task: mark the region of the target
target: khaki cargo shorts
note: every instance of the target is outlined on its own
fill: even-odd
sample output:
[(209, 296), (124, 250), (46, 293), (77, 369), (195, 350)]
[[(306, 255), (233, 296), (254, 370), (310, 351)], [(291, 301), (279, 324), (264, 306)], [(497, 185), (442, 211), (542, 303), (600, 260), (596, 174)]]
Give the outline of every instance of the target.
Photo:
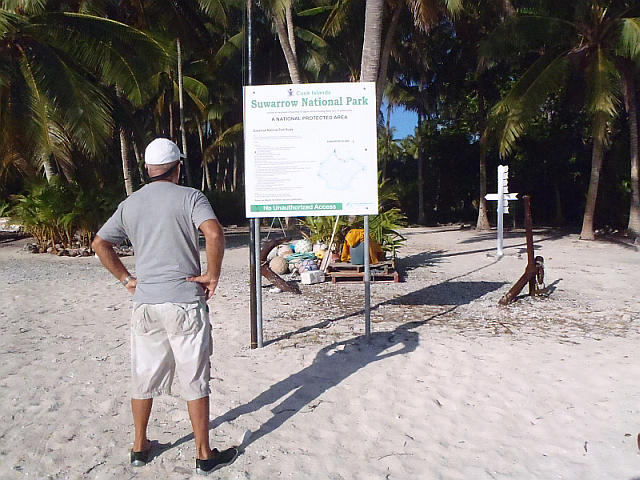
[(131, 357), (132, 399), (148, 399), (164, 394), (171, 394), (171, 387), (176, 371), (181, 385), (182, 397), (189, 401), (209, 396), (210, 364), (210, 357), (213, 352), (213, 344), (207, 305), (203, 302), (189, 303), (134, 304), (131, 320)]

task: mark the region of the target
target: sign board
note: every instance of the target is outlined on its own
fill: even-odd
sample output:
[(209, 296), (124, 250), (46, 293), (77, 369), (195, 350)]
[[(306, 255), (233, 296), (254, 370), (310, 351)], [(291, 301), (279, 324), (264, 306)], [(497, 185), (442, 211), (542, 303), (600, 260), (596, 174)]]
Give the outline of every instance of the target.
[(517, 193), (508, 193), (508, 166), (500, 165), (498, 167), (497, 179), (498, 181), (498, 194), (486, 194), (485, 199), (489, 201), (498, 201), (497, 216), (497, 229), (498, 233), (497, 254), (499, 257), (503, 256), (503, 215), (509, 213), (508, 202), (517, 200)]
[(371, 215), (378, 213), (377, 183), (377, 155), (375, 82), (336, 83), (252, 86), (244, 87), (245, 185), (247, 218), (294, 216)]

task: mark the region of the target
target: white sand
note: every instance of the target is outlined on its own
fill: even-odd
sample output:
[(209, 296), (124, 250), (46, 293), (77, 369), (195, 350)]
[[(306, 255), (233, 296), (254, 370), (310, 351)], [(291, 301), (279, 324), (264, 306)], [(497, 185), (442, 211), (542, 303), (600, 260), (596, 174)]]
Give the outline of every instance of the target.
[[(213, 474), (210, 478), (274, 479), (595, 479), (640, 480), (640, 371), (638, 357), (640, 334), (640, 252), (635, 248), (608, 242), (581, 242), (574, 236), (536, 234), (536, 252), (546, 260), (546, 283), (553, 288), (548, 298), (522, 297), (506, 308), (496, 304), (525, 271), (526, 253), (522, 231), (506, 237), (505, 258), (495, 260), (495, 235), (452, 229), (407, 229), (408, 242), (397, 262), (406, 282), (372, 284), (372, 344), (363, 339), (363, 287), (356, 284), (302, 286), (304, 295), (272, 294), (263, 288), (266, 347), (250, 350), (247, 235), (229, 233), (222, 284), (210, 304), (216, 344), (211, 398), (213, 447), (237, 444), (247, 429), (254, 431), (237, 462)], [(194, 479), (194, 450), (186, 408), (176, 384), (174, 394), (156, 400), (148, 434), (162, 445), (150, 465), (136, 470), (127, 464), (133, 434), (129, 409), (128, 294), (93, 258), (70, 258), (30, 254), (19, 249), (25, 241), (0, 244), (0, 273), (4, 280), (0, 290), (0, 478)]]

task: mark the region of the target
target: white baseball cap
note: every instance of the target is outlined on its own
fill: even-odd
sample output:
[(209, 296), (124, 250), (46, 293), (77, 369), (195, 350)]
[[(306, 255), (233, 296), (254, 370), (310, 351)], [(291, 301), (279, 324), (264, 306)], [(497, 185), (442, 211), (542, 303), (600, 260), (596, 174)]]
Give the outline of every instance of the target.
[(170, 140), (165, 138), (157, 138), (148, 144), (145, 150), (145, 163), (149, 165), (163, 165), (173, 163), (185, 157), (180, 151), (180, 150), (176, 144)]

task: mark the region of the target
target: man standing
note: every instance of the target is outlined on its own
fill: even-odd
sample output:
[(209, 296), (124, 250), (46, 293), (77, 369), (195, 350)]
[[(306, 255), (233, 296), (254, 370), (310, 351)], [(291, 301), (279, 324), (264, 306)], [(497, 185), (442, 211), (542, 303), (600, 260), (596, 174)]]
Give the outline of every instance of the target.
[[(174, 143), (164, 138), (156, 138), (145, 149), (145, 165), (150, 178), (148, 184), (123, 201), (112, 216), (98, 232), (92, 246), (103, 265), (134, 295), (131, 325), (131, 345), (132, 409), (135, 431), (134, 444), (130, 454), (132, 466), (143, 466), (149, 461), (150, 443), (146, 435), (154, 396), (170, 394), (174, 373), (178, 374), (183, 396), (186, 400), (195, 440), (197, 473), (205, 475), (233, 462), (239, 453), (234, 446), (221, 452), (209, 446), (209, 401), (210, 357), (213, 349), (207, 302), (212, 297), (218, 283), (224, 250), (224, 236), (223, 231), (206, 197), (198, 190), (178, 185), (183, 155)], [(134, 247), (137, 278), (131, 275), (112, 248), (128, 237)], [(198, 229), (204, 234), (207, 270), (201, 275)]]

